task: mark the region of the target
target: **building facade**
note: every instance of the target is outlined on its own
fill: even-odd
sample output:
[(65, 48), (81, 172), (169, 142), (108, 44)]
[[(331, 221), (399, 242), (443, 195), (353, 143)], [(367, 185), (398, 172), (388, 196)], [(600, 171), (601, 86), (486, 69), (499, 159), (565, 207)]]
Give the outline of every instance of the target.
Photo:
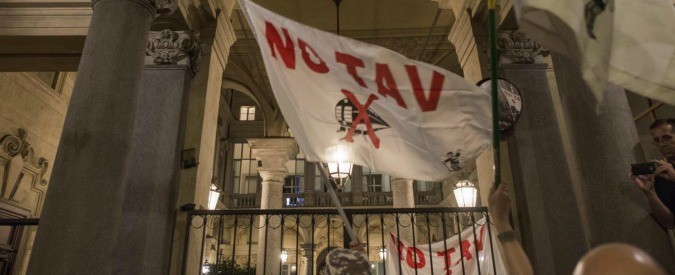
[[(258, 46), (242, 12), (235, 0), (46, 0), (24, 1), (0, 0), (0, 218), (40, 218), (39, 227), (1, 227), (0, 274), (177, 274), (228, 257), (239, 264), (259, 261), (285, 253), (289, 256), (278, 268), (282, 274), (318, 274), (330, 249), (343, 246), (345, 235), (338, 217), (318, 216), (309, 230), (298, 222), (286, 229), (253, 228), (262, 223), (260, 217), (223, 220), (203, 220), (205, 230), (185, 230), (191, 225), (181, 208), (252, 209), (308, 209), (332, 207), (318, 168), (300, 152), (273, 96)], [(675, 117), (675, 108), (611, 85), (602, 102), (595, 101), (581, 77), (574, 59), (553, 53), (518, 30), (511, 0), (498, 0), (499, 74), (519, 87), (523, 104), (522, 115), (513, 128), (505, 132), (501, 141), (503, 177), (511, 189), (513, 222), (538, 274), (570, 274), (578, 259), (593, 246), (609, 242), (630, 242), (651, 254), (671, 272), (675, 272), (673, 249), (667, 235), (651, 217), (648, 204), (627, 176), (630, 164), (660, 157), (649, 136), (648, 125), (658, 118)], [(485, 0), (342, 1), (338, 22), (335, 3), (329, 0), (255, 1), (284, 16), (319, 29), (335, 31), (339, 21), (341, 35), (388, 48), (411, 58), (434, 64), (477, 82), (489, 76)], [(452, 191), (458, 180), (469, 179), (479, 188), (479, 205), (487, 205), (487, 192), (492, 183), (493, 154), (486, 152), (460, 175), (442, 182), (426, 182), (392, 177), (365, 167), (354, 167), (351, 178), (337, 196), (347, 208), (457, 207)], [(357, 234), (368, 243), (369, 259), (376, 271), (383, 268), (379, 252), (384, 245), (380, 235), (391, 230), (392, 221), (365, 218)], [(439, 240), (442, 235), (426, 227), (435, 221), (416, 219), (414, 229), (400, 236), (422, 243)], [(215, 188), (220, 194), (215, 204), (210, 192)], [(227, 227), (236, 222), (250, 227)]]

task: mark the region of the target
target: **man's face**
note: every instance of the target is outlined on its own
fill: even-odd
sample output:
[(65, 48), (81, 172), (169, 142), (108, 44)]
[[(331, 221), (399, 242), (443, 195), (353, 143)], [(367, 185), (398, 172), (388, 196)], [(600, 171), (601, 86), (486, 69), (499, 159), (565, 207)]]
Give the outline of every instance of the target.
[(658, 147), (663, 156), (670, 160), (675, 158), (675, 133), (673, 133), (673, 125), (665, 124), (650, 130), (653, 140), (654, 144)]

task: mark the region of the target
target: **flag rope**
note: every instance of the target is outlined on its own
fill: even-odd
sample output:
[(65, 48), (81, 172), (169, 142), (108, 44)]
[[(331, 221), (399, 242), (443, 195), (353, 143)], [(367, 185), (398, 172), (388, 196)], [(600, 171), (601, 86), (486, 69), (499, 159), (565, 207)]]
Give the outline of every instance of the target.
[(496, 31), (495, 8), (495, 0), (488, 0), (487, 4), (488, 10), (488, 28), (489, 36), (490, 58), (491, 82), (492, 109), (493, 137), (494, 167), (494, 182), (497, 187), (501, 183), (500, 149), (499, 115), (498, 106), (498, 55), (496, 47)]

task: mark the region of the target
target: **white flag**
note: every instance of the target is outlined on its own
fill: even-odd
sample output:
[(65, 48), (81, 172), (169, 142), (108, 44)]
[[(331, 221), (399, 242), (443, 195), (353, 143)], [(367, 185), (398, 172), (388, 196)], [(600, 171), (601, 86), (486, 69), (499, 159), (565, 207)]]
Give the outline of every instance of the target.
[(474, 275), (483, 274), (488, 275), (507, 274), (499, 248), (492, 245), (498, 243), (496, 238), (489, 233), (484, 218), (476, 222), (477, 225), (464, 228), (460, 235), (455, 235), (446, 240), (428, 244), (417, 243), (413, 245), (398, 239), (394, 234), (390, 234), (387, 247), (386, 268), (387, 274), (400, 274), (404, 275), (421, 274), (463, 274)]
[(340, 146), (348, 148), (351, 153), (349, 161), (395, 176), (416, 180), (439, 181), (448, 178), (452, 170), (459, 170), (466, 162), (473, 161), (483, 149), (490, 147), (491, 137), (491, 109), (489, 93), (466, 81), (461, 77), (439, 67), (408, 59), (393, 51), (312, 28), (287, 19), (246, 0), (241, 0), (240, 5), (244, 11), (257, 39), (276, 100), (301, 149), (309, 161), (332, 162), (329, 152)]
[(514, 5), (521, 29), (541, 44), (570, 56), (581, 63), (583, 77), (593, 91), (596, 97), (601, 100), (607, 81), (620, 85), (637, 93), (675, 106), (675, 9), (669, 0), (516, 0)]

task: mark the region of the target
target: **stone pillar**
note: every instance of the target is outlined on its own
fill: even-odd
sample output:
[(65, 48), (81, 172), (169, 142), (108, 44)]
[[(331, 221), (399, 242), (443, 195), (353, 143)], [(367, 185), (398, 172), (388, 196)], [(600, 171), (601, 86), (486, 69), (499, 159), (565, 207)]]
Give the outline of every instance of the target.
[(123, 226), (124, 193), (127, 185), (134, 140), (133, 130), (136, 123), (144, 55), (150, 25), (158, 10), (164, 12), (175, 8), (167, 1), (151, 0), (95, 0), (89, 29), (79, 66), (78, 73), (64, 126), (48, 192), (28, 271), (29, 274), (114, 274), (117, 267), (128, 264), (114, 253), (121, 236), (120, 232)]
[[(284, 179), (287, 175), (286, 162), (295, 158), (299, 151), (297, 144), (293, 138), (264, 138), (260, 139), (249, 139), (248, 141), (252, 150), (252, 156), (262, 163), (262, 166), (257, 169), (262, 178), (261, 199), (261, 209), (281, 209), (283, 206), (283, 189)], [(269, 216), (267, 223), (264, 216), (260, 216), (260, 223), (256, 270), (257, 274), (273, 274), (279, 271), (280, 265), (281, 241), (280, 216)]]
[[(302, 244), (301, 246), (304, 252), (305, 265), (304, 266), (304, 274), (309, 275), (315, 274), (314, 271), (315, 267), (316, 268), (314, 265), (314, 251), (315, 245), (313, 244)], [(298, 274), (302, 274), (299, 271)]]
[[(415, 208), (414, 191), (413, 180), (394, 177), (392, 175), (391, 180), (391, 185), (393, 200), (393, 208)], [(413, 220), (412, 220), (410, 215), (404, 214), (399, 216), (399, 223), (405, 226), (399, 226), (399, 238), (412, 244), (414, 225), (412, 225)], [(392, 227), (392, 231), (396, 234), (396, 228)]]
[(305, 161), (305, 182), (303, 198), (305, 207), (309, 207), (314, 206), (315, 202), (315, 186), (318, 184), (323, 184), (320, 182), (316, 182), (316, 176), (315, 172), (316, 166), (314, 162)]
[[(632, 183), (627, 175), (631, 164), (640, 161), (642, 157), (638, 136), (624, 90), (618, 86), (608, 85), (603, 101), (598, 103), (583, 80), (578, 65), (568, 58), (560, 55), (552, 56), (562, 109), (562, 116), (566, 124), (569, 137), (569, 145), (567, 149), (568, 163), (575, 184), (574, 189), (581, 214), (585, 234), (591, 246), (612, 242), (625, 242), (641, 248), (658, 260), (671, 273), (675, 272), (675, 258), (666, 233), (651, 216), (648, 204), (640, 190)], [(545, 200), (555, 200), (559, 193), (551, 193)]]
[[(221, 12), (217, 14), (212, 24), (199, 29), (200, 39), (205, 48), (197, 68), (197, 73), (190, 86), (183, 150), (194, 149), (197, 166), (181, 170), (177, 207), (193, 202), (197, 208), (206, 209), (208, 204), (208, 196), (213, 177), (215, 153), (217, 154), (215, 146), (216, 142), (218, 119), (223, 72), (226, 65), (229, 49), (236, 39), (232, 25), (226, 14)], [(181, 267), (183, 259), (186, 222), (186, 214), (177, 210), (173, 241), (171, 265), (171, 274), (179, 274), (183, 268), (190, 274), (200, 269), (200, 255), (202, 234), (202, 230), (191, 230), (185, 266)]]
[(351, 181), (352, 201), (352, 205), (359, 206), (363, 205), (363, 185), (362, 178), (363, 180), (362, 168), (358, 166), (354, 166), (352, 170)]
[[(547, 54), (547, 50), (536, 42), (528, 38), (521, 32), (517, 31), (500, 32), (498, 39), (502, 60), (500, 68), (501, 76), (512, 83), (520, 90), (523, 107), (521, 117), (509, 134), (505, 135), (508, 145), (513, 181), (513, 191), (518, 199), (514, 202), (520, 210), (519, 214), (522, 242), (531, 259), (537, 274), (571, 274), (577, 262), (588, 248), (581, 225), (582, 223), (574, 193), (572, 181), (555, 112), (546, 72), (549, 64), (541, 63), (541, 53)], [(563, 238), (559, 236), (576, 236), (573, 238)]]
[(191, 68), (199, 57), (200, 47), (197, 34), (193, 32), (174, 31), (168, 29), (160, 32), (152, 31), (149, 38), (145, 67), (141, 86), (140, 103), (133, 136), (132, 156), (123, 208), (122, 225), (114, 257), (124, 260), (125, 265), (115, 265), (115, 274), (125, 274), (155, 271), (160, 274), (169, 274), (170, 255), (175, 215), (174, 211), (178, 192), (185, 118), (189, 85), (194, 74)]

